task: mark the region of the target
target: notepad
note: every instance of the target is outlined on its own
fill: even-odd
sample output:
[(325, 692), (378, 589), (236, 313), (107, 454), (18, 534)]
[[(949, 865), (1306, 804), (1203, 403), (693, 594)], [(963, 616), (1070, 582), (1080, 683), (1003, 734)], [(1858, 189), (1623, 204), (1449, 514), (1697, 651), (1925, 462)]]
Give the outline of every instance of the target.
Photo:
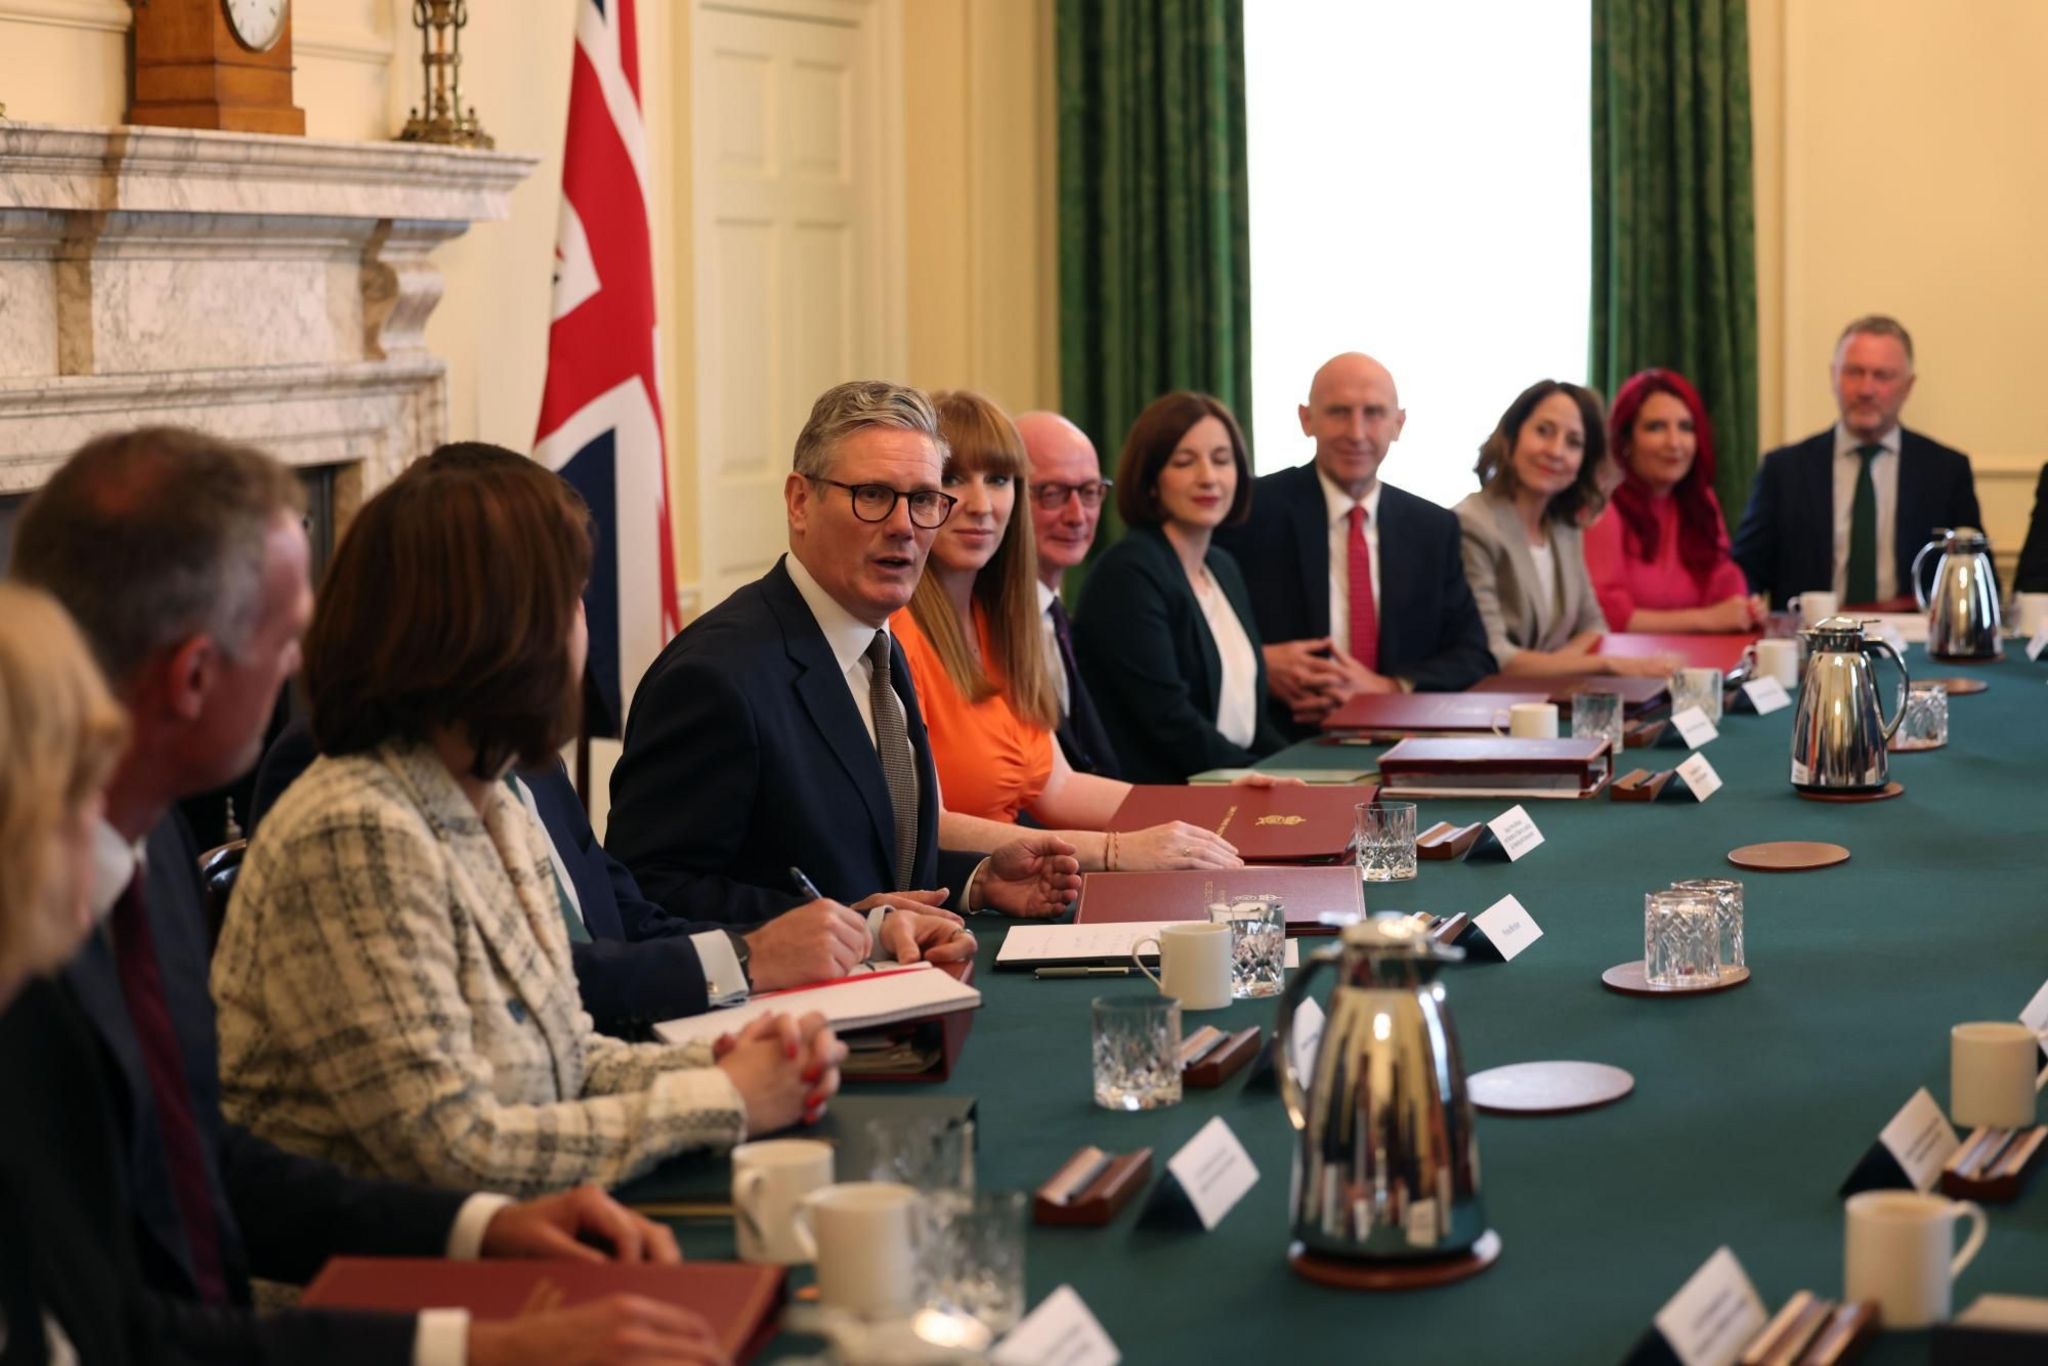
[(741, 1006), (663, 1022), (654, 1026), (657, 1039), (672, 1044), (711, 1039), (743, 1029), (752, 1020), (771, 1013), (822, 1013), (835, 1031), (844, 1032), (979, 1008), (982, 993), (927, 963), (889, 967), (805, 987), (759, 994)]
[[(1123, 921), (1088, 924), (1041, 925), (1020, 924), (1009, 927), (996, 959), (997, 969), (1033, 969), (1041, 967), (1131, 963), (1133, 947), (1141, 940), (1154, 937), (1171, 921)], [(1285, 967), (1298, 967), (1298, 944), (1291, 939), (1286, 946)], [(1150, 950), (1142, 957), (1156, 964), (1157, 950)]]

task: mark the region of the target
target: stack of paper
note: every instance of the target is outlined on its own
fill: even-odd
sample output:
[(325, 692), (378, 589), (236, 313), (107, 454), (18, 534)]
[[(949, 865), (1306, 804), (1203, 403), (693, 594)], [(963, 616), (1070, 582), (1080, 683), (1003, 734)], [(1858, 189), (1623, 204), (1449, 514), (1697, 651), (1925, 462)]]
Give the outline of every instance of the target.
[(930, 965), (922, 963), (906, 966), (880, 966), (876, 970), (805, 987), (757, 995), (740, 1006), (659, 1023), (654, 1031), (662, 1042), (681, 1043), (737, 1032), (755, 1018), (772, 1013), (821, 1013), (839, 1033), (978, 1008), (982, 993)]

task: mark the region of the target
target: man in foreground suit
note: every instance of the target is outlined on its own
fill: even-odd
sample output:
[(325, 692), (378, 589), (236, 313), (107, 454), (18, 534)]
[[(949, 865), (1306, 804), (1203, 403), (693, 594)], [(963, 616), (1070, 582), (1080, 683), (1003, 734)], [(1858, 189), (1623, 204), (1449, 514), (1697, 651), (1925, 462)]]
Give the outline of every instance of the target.
[(821, 396), (799, 436), (785, 490), (790, 550), (775, 567), (688, 627), (664, 648), (635, 693), (613, 782), (608, 844), (653, 899), (682, 918), (754, 924), (821, 898), (874, 914), (893, 901), (953, 902), (961, 912), (991, 909), (1019, 915), (1056, 915), (1079, 887), (1073, 847), (1046, 833), (1013, 840), (982, 860), (938, 850), (939, 791), (923, 723), (902, 651), (886, 629), (889, 615), (908, 603), (936, 533), (955, 501), (941, 490), (943, 447), (930, 401), (915, 389), (872, 380), (839, 385)]
[(1830, 371), (1840, 418), (1833, 428), (1768, 453), (1762, 461), (1731, 550), (1754, 592), (1767, 594), (1778, 609), (1804, 590), (1832, 590), (1845, 607), (1913, 596), (1910, 564), (1936, 527), (1983, 526), (1967, 456), (1901, 426), (1899, 418), (1916, 380), (1912, 340), (1904, 327), (1890, 316), (1872, 315), (1852, 321), (1839, 337)]
[(1038, 557), (1040, 613), (1061, 708), (1056, 737), (1073, 771), (1113, 778), (1120, 777), (1113, 745), (1076, 666), (1068, 617), (1060, 595), (1064, 572), (1081, 564), (1089, 553), (1111, 482), (1103, 477), (1096, 450), (1084, 431), (1058, 413), (1035, 411), (1020, 415), (1015, 422), (1030, 462), (1027, 489), (1033, 504), (1032, 523)]
[(247, 1308), (250, 1277), (303, 1283), (332, 1255), (595, 1257), (579, 1239), (602, 1239), (623, 1260), (676, 1259), (674, 1237), (590, 1188), (527, 1203), (353, 1179), (325, 1163), (291, 1156), (222, 1119), (216, 1041), (195, 850), (171, 803), (248, 770), (310, 614), (302, 496), (291, 473), (254, 451), (183, 430), (153, 429), (100, 438), (79, 451), (23, 511), (13, 549), (13, 575), (54, 593), (77, 621), (131, 719), (131, 737), (109, 785), (99, 842), (96, 908), (111, 918), (68, 969), (65, 980), (100, 1038), (124, 1123), (125, 1182), (145, 1278), (173, 1312), (168, 1339), (195, 1360), (297, 1363), (547, 1363), (620, 1359), (631, 1340), (710, 1360), (701, 1321), (662, 1305), (625, 1297), (512, 1323), (471, 1323), (461, 1310), (412, 1316), (293, 1310), (257, 1318)]
[(1406, 421), (1392, 375), (1371, 356), (1347, 352), (1320, 367), (1298, 412), (1303, 433), (1316, 443), (1313, 462), (1260, 477), (1247, 523), (1217, 533), (1244, 570), (1261, 636), (1276, 721), (1296, 735), (1307, 733), (1332, 709), (1356, 692), (1460, 691), (1494, 669), (1479, 614), (1463, 572), (1458, 523), (1449, 510), (1377, 480), (1378, 470)]
[[(972, 954), (971, 937), (948, 942), (959, 917), (929, 906), (895, 908), (884, 919), (879, 943), (873, 943), (859, 915), (836, 903), (818, 902), (742, 933), (722, 926), (681, 920), (644, 898), (630, 871), (599, 844), (564, 766), (557, 760), (542, 768), (514, 770), (520, 795), (541, 824), (565, 892), (590, 936), (569, 944), (582, 1002), (600, 1031), (628, 1040), (646, 1039), (657, 1023), (740, 1002), (751, 992), (789, 988), (842, 976), (871, 956), (902, 962), (918, 961), (924, 942), (934, 942), (934, 961)], [(265, 754), (257, 774), (247, 828), (251, 839), (276, 798), (319, 756), (310, 728), (303, 719), (287, 727)]]

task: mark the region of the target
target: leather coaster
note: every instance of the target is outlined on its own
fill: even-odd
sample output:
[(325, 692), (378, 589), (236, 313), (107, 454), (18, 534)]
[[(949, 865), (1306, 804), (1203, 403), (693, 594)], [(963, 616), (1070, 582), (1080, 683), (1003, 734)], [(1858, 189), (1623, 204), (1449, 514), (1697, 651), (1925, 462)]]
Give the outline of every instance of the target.
[(1504, 1114), (1559, 1115), (1594, 1109), (1622, 1099), (1632, 1091), (1636, 1081), (1628, 1071), (1606, 1064), (1578, 1061), (1539, 1061), (1496, 1067), (1468, 1077), (1468, 1096), (1474, 1106), (1484, 1112)]
[(1902, 783), (1893, 779), (1882, 788), (1871, 791), (1851, 792), (1815, 792), (1795, 788), (1795, 794), (1802, 799), (1820, 802), (1843, 803), (1864, 803), (1888, 800), (1903, 795), (1905, 790)]
[(1309, 1252), (1299, 1241), (1289, 1245), (1288, 1263), (1297, 1273), (1314, 1282), (1341, 1289), (1388, 1291), (1430, 1288), (1462, 1281), (1491, 1267), (1501, 1254), (1501, 1240), (1496, 1231), (1489, 1230), (1476, 1242), (1469, 1253), (1451, 1257), (1412, 1261), (1371, 1260), (1342, 1258)]
[(1970, 695), (1985, 692), (1989, 686), (1989, 682), (1976, 678), (1959, 676), (1916, 680), (1915, 682), (1941, 684), (1951, 697), (1961, 695)]
[(1730, 852), (1726, 857), (1735, 866), (1756, 871), (1799, 871), (1823, 868), (1846, 862), (1851, 857), (1850, 850), (1837, 844), (1808, 841), (1776, 841), (1743, 846)]
[(1750, 978), (1750, 971), (1746, 966), (1725, 971), (1716, 981), (1695, 986), (1654, 986), (1647, 977), (1646, 964), (1642, 959), (1608, 968), (1601, 976), (1602, 985), (1619, 994), (1650, 997), (1668, 997), (1719, 993), (1744, 985)]

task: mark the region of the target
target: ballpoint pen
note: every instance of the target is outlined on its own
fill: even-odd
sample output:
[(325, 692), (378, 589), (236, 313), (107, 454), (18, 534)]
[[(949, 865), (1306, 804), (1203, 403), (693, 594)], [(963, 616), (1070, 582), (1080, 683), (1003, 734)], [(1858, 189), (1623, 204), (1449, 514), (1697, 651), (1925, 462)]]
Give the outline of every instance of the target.
[(817, 887), (799, 867), (791, 866), (788, 871), (798, 893), (812, 900), (820, 900), (824, 899)]
[(1042, 979), (1104, 977), (1129, 977), (1133, 971), (1130, 967), (1114, 966), (1054, 966), (1038, 968), (1034, 972), (1034, 978)]

